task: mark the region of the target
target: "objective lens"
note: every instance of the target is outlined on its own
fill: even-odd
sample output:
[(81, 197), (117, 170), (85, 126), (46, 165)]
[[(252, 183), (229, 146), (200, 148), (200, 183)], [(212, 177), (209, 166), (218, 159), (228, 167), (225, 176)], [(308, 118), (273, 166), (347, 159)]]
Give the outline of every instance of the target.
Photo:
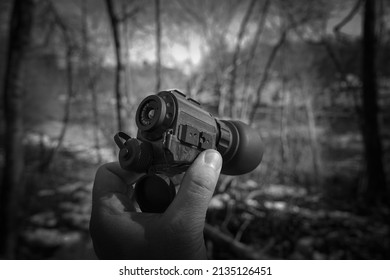
[(148, 113), (148, 117), (149, 119), (153, 119), (155, 112), (154, 108), (153, 110), (152, 108)]
[(162, 134), (166, 129), (172, 123), (176, 108), (174, 104), (173, 98), (166, 92), (162, 92), (157, 95), (151, 95), (147, 97), (142, 101), (137, 110), (136, 115), (136, 120), (137, 126), (142, 133), (144, 137), (150, 140), (155, 140), (160, 138)]
[(158, 105), (156, 101), (152, 100), (151, 100), (148, 102), (142, 107), (140, 116), (140, 123), (145, 126), (148, 126), (152, 124), (156, 116), (156, 112), (158, 109)]

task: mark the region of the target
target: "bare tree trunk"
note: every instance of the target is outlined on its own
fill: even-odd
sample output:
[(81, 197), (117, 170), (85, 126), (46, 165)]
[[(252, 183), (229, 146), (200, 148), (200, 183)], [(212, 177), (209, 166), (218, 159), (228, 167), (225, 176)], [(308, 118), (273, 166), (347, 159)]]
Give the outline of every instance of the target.
[(286, 38), (287, 34), (287, 30), (284, 30), (281, 35), (277, 43), (274, 45), (266, 63), (263, 73), (256, 92), (255, 99), (252, 106), (250, 111), (249, 112), (249, 116), (248, 118), (250, 124), (254, 121), (255, 114), (257, 109), (260, 104), (261, 100), (261, 96), (262, 92), (268, 81), (268, 78), (270, 70), (277, 53), (284, 42)]
[(57, 144), (50, 152), (40, 165), (40, 170), (43, 171), (50, 167), (50, 165), (53, 161), (54, 158), (64, 141), (70, 119), (71, 113), (70, 115), (71, 105), (72, 101), (75, 95), (74, 82), (74, 72), (72, 58), (74, 50), (74, 45), (72, 40), (72, 36), (64, 22), (59, 15), (56, 9), (51, 1), (48, 1), (50, 9), (54, 16), (55, 22), (61, 30), (64, 43), (66, 49), (65, 54), (66, 69), (67, 91), (67, 98), (64, 110), (64, 114), (62, 122), (62, 127), (59, 135), (57, 139)]
[(309, 90), (307, 89), (307, 85), (303, 84), (304, 88), (303, 90), (306, 96), (305, 101), (305, 107), (307, 116), (309, 136), (311, 153), (312, 153), (313, 168), (315, 188), (312, 188), (311, 191), (314, 192), (317, 190), (321, 183), (322, 179), (322, 168), (320, 151), (317, 134), (315, 114), (314, 114), (312, 97)]
[(84, 0), (82, 4), (82, 24), (83, 46), (83, 55), (85, 66), (85, 72), (87, 83), (87, 89), (91, 96), (91, 105), (94, 128), (93, 131), (94, 143), (97, 160), (99, 164), (102, 160), (100, 152), (99, 127), (99, 117), (97, 96), (96, 89), (96, 78), (92, 76), (91, 69), (92, 65), (91, 65), (89, 49), (88, 19), (88, 9), (87, 2), (88, 1)]
[(217, 76), (217, 80), (215, 83), (214, 89), (217, 94), (219, 102), (218, 103), (218, 115), (220, 116), (224, 116), (227, 103), (227, 94), (226, 90), (222, 87), (221, 79), (218, 77)]
[(242, 92), (243, 99), (243, 103), (241, 107), (240, 118), (243, 119), (247, 119), (250, 100), (249, 100), (247, 92), (253, 65), (253, 59), (255, 56), (259, 41), (262, 33), (264, 29), (265, 21), (269, 8), (270, 4), (270, 0), (266, 0), (260, 11), (259, 20), (256, 31), (250, 50), (249, 54), (245, 62), (244, 86), (243, 93)]
[[(288, 142), (288, 109), (289, 103), (288, 105), (285, 87), (285, 83), (286, 83), (285, 79), (283, 77), (282, 84), (283, 82), (282, 89), (281, 105), (280, 126), (280, 133), (281, 155), (281, 164), (280, 168), (284, 174), (285, 170), (286, 172), (286, 168), (291, 169), (289, 168), (290, 162), (290, 154)], [(282, 183), (286, 183), (284, 181), (286, 176), (282, 176)]]
[(238, 63), (238, 59), (240, 52), (241, 47), (241, 43), (245, 33), (246, 27), (255, 5), (257, 1), (255, 0), (251, 0), (248, 6), (247, 10), (241, 23), (236, 42), (235, 50), (233, 54), (232, 65), (232, 69), (230, 74), (230, 78), (229, 101), (229, 113), (230, 117), (236, 118), (237, 116), (235, 108), (236, 108), (236, 94), (235, 90), (237, 74)]
[(362, 73), (363, 89), (362, 93), (363, 109), (363, 138), (366, 162), (367, 182), (366, 196), (369, 203), (376, 202), (384, 198), (387, 193), (386, 184), (382, 155), (382, 145), (380, 137), (380, 131), (378, 117), (379, 112), (378, 105), (378, 98), (376, 66), (376, 48), (377, 44), (376, 31), (376, 15), (375, 0), (366, 0), (363, 22), (363, 54)]
[[(127, 119), (131, 119), (131, 115), (132, 111), (130, 108), (131, 108), (132, 104), (131, 96), (132, 90), (131, 88), (132, 84), (130, 81), (131, 74), (130, 61), (130, 46), (129, 42), (130, 38), (129, 33), (129, 29), (128, 22), (124, 20), (123, 25), (123, 34), (122, 39), (123, 37), (124, 53), (124, 63), (123, 61), (125, 75), (124, 76), (124, 95), (126, 102), (125, 101), (126, 111), (125, 109), (126, 117)], [(129, 2), (123, 1), (122, 4), (122, 9), (123, 11), (127, 11), (127, 3)]]
[(11, 17), (10, 26), (8, 52), (8, 57), (5, 75), (3, 102), (4, 100), (5, 136), (5, 160), (3, 170), (3, 178), (0, 190), (0, 256), (11, 259), (15, 258), (18, 240), (19, 215), (21, 211), (21, 198), (23, 194), (23, 180), (24, 162), (23, 137), (23, 100), (22, 77), (22, 64), (30, 39), (34, 4), (32, 0), (15, 0)]
[(71, 61), (72, 53), (71, 47), (66, 50), (66, 68), (67, 90), (67, 98), (65, 106), (63, 119), (62, 122), (62, 127), (59, 135), (57, 139), (57, 143), (55, 147), (51, 151), (41, 165), (41, 171), (43, 171), (50, 167), (50, 165), (53, 161), (56, 154), (62, 145), (66, 134), (70, 118), (70, 114), (71, 104), (74, 96), (73, 81), (73, 66)]
[(161, 13), (160, 4), (160, 0), (155, 0), (155, 12), (156, 32), (156, 92), (159, 92), (161, 88), (161, 21), (160, 17)]
[(111, 24), (111, 27), (113, 36), (115, 53), (116, 59), (115, 84), (116, 113), (117, 121), (117, 130), (120, 131), (122, 130), (122, 116), (121, 118), (122, 110), (122, 100), (123, 92), (122, 94), (124, 78), (123, 78), (125, 74), (123, 65), (122, 60), (122, 53), (119, 27), (120, 21), (118, 17), (115, 12), (113, 0), (106, 0), (106, 3)]
[(92, 102), (93, 121), (94, 125), (94, 133), (95, 149), (98, 163), (101, 163), (102, 159), (100, 151), (101, 150), (100, 139), (100, 133), (99, 135), (100, 128), (99, 117), (98, 102), (96, 90), (95, 86), (95, 82), (90, 82), (88, 88), (91, 94)]

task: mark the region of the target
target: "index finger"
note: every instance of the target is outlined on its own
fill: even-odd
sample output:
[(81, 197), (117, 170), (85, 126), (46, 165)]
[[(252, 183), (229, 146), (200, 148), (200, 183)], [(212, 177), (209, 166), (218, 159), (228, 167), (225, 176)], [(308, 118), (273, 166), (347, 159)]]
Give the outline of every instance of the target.
[(143, 174), (124, 170), (121, 168), (118, 162), (113, 162), (102, 165), (97, 171), (95, 178), (92, 197), (94, 203), (98, 203), (105, 199), (111, 198), (114, 194), (123, 196), (124, 195), (130, 199), (131, 195), (132, 186)]

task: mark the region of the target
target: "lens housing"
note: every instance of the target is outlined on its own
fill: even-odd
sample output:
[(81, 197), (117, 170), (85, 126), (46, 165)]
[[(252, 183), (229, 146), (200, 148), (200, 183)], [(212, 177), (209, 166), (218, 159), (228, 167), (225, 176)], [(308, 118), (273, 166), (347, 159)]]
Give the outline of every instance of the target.
[(143, 131), (150, 131), (157, 128), (163, 124), (165, 118), (166, 112), (166, 105), (163, 99), (157, 95), (149, 96), (143, 100), (137, 110), (136, 115), (136, 123), (139, 129)]
[(136, 115), (136, 123), (138, 128), (144, 137), (149, 140), (156, 140), (161, 138), (162, 134), (172, 123), (174, 119), (175, 113), (175, 104), (173, 98), (163, 92), (161, 95), (151, 95), (147, 97), (142, 101), (137, 110)]

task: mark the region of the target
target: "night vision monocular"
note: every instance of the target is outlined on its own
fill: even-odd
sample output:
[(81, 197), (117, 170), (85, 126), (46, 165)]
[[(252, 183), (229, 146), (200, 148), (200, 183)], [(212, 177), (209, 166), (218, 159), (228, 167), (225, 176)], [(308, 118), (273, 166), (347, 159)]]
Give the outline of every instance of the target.
[(215, 118), (201, 107), (200, 103), (182, 93), (177, 90), (166, 90), (154, 95), (147, 96), (140, 104), (136, 113), (136, 124), (138, 128), (137, 137), (133, 138), (123, 132), (119, 132), (115, 135), (114, 140), (120, 149), (119, 156), (119, 163), (123, 169), (146, 174), (137, 181), (134, 186), (134, 192), (136, 200), (142, 212), (152, 212), (157, 213), (164, 212), (174, 198), (176, 193), (174, 183), (168, 178), (186, 171), (201, 151), (208, 149), (215, 149), (222, 155), (223, 163), (221, 173), (228, 175), (239, 175), (247, 173), (255, 169), (261, 163), (263, 152), (263, 145), (259, 134), (248, 125), (240, 121), (234, 120), (222, 120)]

